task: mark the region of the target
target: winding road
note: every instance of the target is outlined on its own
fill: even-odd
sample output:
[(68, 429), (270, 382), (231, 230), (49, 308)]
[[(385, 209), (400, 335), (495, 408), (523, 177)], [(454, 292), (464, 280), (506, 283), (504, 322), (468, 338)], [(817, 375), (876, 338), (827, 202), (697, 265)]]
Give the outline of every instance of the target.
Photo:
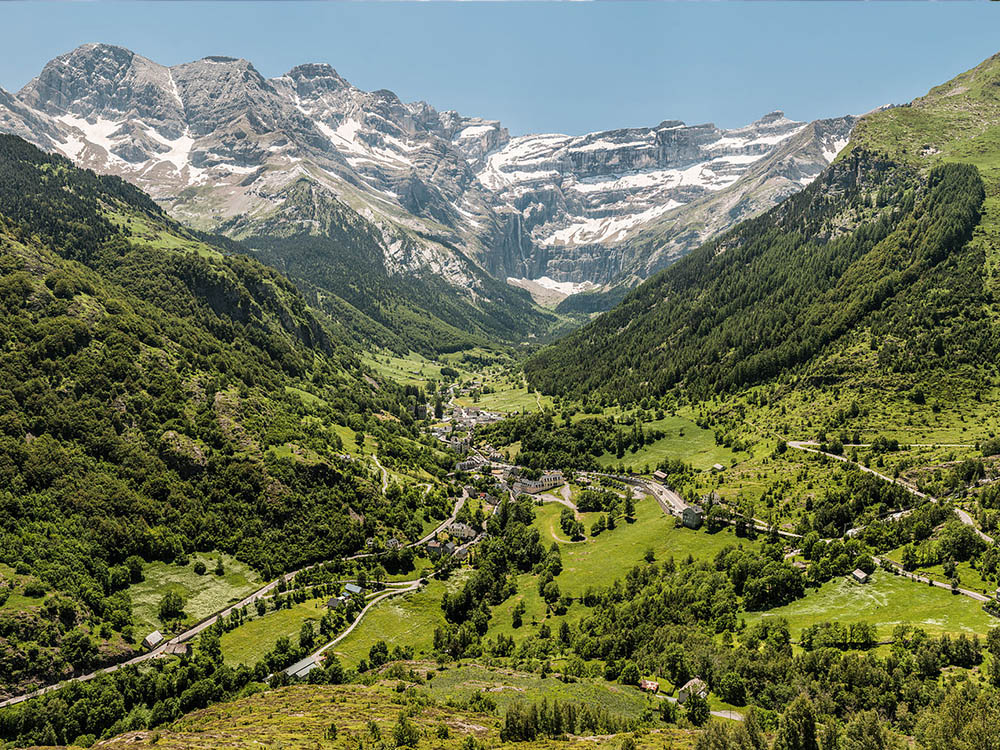
[[(286, 574), (266, 584), (241, 600), (208, 617), (181, 633), (165, 641), (149, 651), (133, 657), (125, 661), (84, 674), (72, 677), (58, 683), (50, 684), (29, 692), (0, 701), (0, 708), (11, 706), (42, 695), (57, 689), (70, 682), (87, 682), (102, 674), (108, 674), (129, 666), (136, 665), (163, 655), (169, 646), (186, 643), (235, 610), (255, 603), (258, 599), (266, 597), (284, 580), (287, 584), (299, 573), (313, 568), (323, 562), (317, 562)], [(424, 545), (454, 521), (468, 496), (463, 489), (463, 495), (457, 501), (452, 515), (427, 536), (406, 546), (413, 547)], [(381, 599), (410, 589), (394, 589), (373, 598), (345, 634), (350, 632), (370, 606)], [(366, 553), (345, 558), (351, 560), (377, 556), (384, 553)], [(413, 585), (419, 582), (402, 582)]]
[[(933, 503), (940, 503), (939, 499), (921, 491), (910, 483), (900, 479), (893, 478), (857, 462), (851, 460), (845, 456), (827, 452), (819, 449), (819, 444), (813, 441), (788, 441), (786, 445), (797, 450), (822, 455), (828, 458), (850, 464), (887, 482), (898, 485), (915, 496)], [(963, 524), (970, 526), (981, 539), (989, 544), (994, 544), (994, 539), (979, 528), (970, 514), (959, 508), (953, 508), (955, 513)], [(846, 445), (845, 447), (864, 447), (862, 446)]]
[(329, 649), (348, 637), (363, 620), (366, 614), (378, 603), (393, 596), (419, 590), (422, 583), (418, 580), (405, 582), (404, 587), (397, 583), (395, 588), (391, 588), (372, 598), (361, 611), (349, 627), (336, 637), (304, 659), (296, 663), (284, 670), (289, 676), (298, 677), (304, 676), (315, 667), (320, 665), (322, 661), (322, 655)]

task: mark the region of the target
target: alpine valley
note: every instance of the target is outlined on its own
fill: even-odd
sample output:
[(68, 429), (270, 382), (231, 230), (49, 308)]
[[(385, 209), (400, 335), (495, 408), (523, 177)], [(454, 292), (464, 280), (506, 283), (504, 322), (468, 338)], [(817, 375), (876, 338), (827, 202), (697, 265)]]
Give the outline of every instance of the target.
[[(511, 342), (550, 331), (558, 321), (533, 306), (521, 286), (550, 306), (574, 291), (630, 287), (738, 221), (766, 210), (810, 182), (846, 143), (856, 117), (800, 123), (775, 112), (735, 131), (668, 120), (654, 126), (570, 136), (549, 134), (511, 137), (500, 122), (438, 110), (423, 102), (403, 103), (390, 91), (361, 92), (325, 64), (303, 64), (278, 77), (265, 80), (248, 61), (217, 56), (167, 68), (121, 47), (90, 43), (53, 60), (15, 96), (0, 90), (0, 128), (103, 174), (119, 175), (149, 193), (176, 220), (238, 240), (264, 261), (303, 281), (315, 302), (339, 316), (349, 311), (370, 341), (429, 352), (480, 344), (490, 338)], [(608, 305), (621, 291), (584, 304), (590, 308)]]
[(167, 68), (120, 47), (89, 44), (54, 60), (18, 94), (0, 98), (0, 365), (0, 742), (6, 747), (528, 750), (978, 750), (1000, 746), (1000, 54), (906, 104), (804, 124), (775, 111), (738, 130), (675, 122), (582, 135), (511, 135), (498, 123), (354, 88), (327, 65), (307, 64), (267, 80), (245, 60), (215, 57)]

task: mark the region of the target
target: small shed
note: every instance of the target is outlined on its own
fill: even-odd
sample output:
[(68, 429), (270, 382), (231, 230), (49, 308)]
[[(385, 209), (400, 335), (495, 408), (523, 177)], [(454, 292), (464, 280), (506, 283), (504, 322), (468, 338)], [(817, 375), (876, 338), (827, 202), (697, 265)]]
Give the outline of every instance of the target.
[(659, 683), (655, 681), (648, 680), (642, 679), (644, 680), (640, 680), (639, 686), (642, 691), (653, 693), (657, 693), (659, 689)]
[(164, 638), (160, 631), (154, 630), (143, 639), (143, 643), (144, 647), (151, 649), (156, 647), (164, 641)]
[(864, 584), (868, 582), (870, 578), (869, 574), (864, 571), (860, 569), (856, 569), (851, 575), (851, 577), (856, 583)]
[(343, 600), (339, 597), (331, 597), (326, 604), (326, 607), (332, 610), (339, 609), (343, 604)]
[(720, 463), (716, 463), (712, 466), (712, 470), (715, 472), (723, 472), (725, 469), (724, 465)]
[(652, 476), (654, 480), (662, 482), (667, 479), (667, 474), (661, 470), (657, 470), (653, 472)]
[(709, 692), (707, 684), (699, 678), (693, 678), (682, 686), (678, 694), (678, 702), (684, 704), (690, 696), (696, 694), (705, 699)]
[(345, 593), (349, 595), (361, 594), (363, 591), (362, 587), (351, 583), (345, 584)]

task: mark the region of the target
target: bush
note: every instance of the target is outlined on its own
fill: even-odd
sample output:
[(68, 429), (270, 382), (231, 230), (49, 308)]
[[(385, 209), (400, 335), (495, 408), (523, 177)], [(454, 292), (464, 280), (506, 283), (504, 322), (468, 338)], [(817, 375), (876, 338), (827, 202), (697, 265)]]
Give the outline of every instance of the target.
[(406, 718), (405, 714), (401, 714), (398, 721), (393, 730), (393, 739), (397, 747), (416, 747), (419, 740), (419, 730)]
[(194, 563), (194, 571), (198, 576), (203, 575), (207, 572), (207, 567), (203, 561), (200, 560)]

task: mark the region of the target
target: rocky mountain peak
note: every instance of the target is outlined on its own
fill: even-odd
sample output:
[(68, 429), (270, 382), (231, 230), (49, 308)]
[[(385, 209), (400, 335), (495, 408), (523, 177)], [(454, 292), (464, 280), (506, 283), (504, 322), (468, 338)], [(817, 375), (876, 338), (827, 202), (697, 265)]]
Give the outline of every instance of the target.
[(49, 62), (38, 76), (27, 84), (17, 95), (24, 104), (52, 116), (69, 120), (80, 119), (92, 124), (101, 120), (116, 121), (132, 118), (139, 118), (171, 137), (176, 137), (183, 132), (183, 105), (175, 94), (169, 69), (122, 47), (104, 44), (86, 44)]
[(283, 76), (297, 82), (311, 82), (332, 87), (337, 90), (344, 88), (351, 88), (350, 83), (337, 73), (331, 65), (324, 63), (305, 63), (294, 67)]
[[(122, 47), (91, 43), (52, 60), (17, 96), (0, 95), (0, 130), (21, 134), (88, 167), (127, 178), (149, 192), (179, 218), (206, 227), (236, 227), (283, 209), (287, 187), (307, 179), (330, 200), (340, 200), (377, 226), (386, 248), (386, 267), (399, 272), (432, 272), (462, 286), (477, 275), (470, 262), (498, 278), (548, 278), (560, 283), (599, 284), (640, 277), (741, 217), (760, 212), (808, 182), (832, 159), (854, 125), (851, 118), (810, 128), (776, 110), (739, 129), (667, 119), (652, 127), (632, 127), (578, 135), (547, 134), (512, 137), (501, 122), (438, 109), (423, 101), (404, 103), (392, 90), (360, 91), (325, 63), (305, 63), (266, 80), (247, 59), (218, 55), (166, 68)], [(312, 233), (318, 225), (308, 211), (282, 214)], [(314, 199), (298, 190), (292, 197), (310, 204)], [(685, 212), (700, 218), (689, 225)]]
[(787, 119), (783, 110), (775, 110), (764, 115), (752, 124), (755, 126), (762, 126), (788, 120)]

